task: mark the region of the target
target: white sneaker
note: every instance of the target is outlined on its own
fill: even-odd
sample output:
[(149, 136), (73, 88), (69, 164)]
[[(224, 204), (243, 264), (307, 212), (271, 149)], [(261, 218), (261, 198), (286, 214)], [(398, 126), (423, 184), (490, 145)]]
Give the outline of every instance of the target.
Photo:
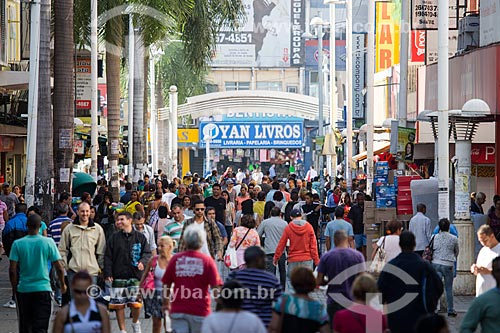
[(140, 322), (136, 322), (138, 323), (132, 323), (133, 332), (136, 333), (142, 333), (141, 329), (141, 325)]
[(9, 300), (8, 302), (3, 305), (3, 307), (7, 308), (16, 309), (16, 302), (13, 300)]

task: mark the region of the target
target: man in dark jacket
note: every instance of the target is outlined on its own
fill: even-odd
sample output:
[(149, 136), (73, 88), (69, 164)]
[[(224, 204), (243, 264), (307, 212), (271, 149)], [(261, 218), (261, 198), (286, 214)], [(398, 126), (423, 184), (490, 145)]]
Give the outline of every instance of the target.
[[(121, 230), (113, 234), (107, 242), (106, 247), (104, 265), (104, 276), (106, 281), (111, 282), (115, 280), (128, 280), (129, 285), (131, 279), (140, 280), (144, 270), (151, 256), (151, 251), (146, 238), (143, 234), (133, 229), (132, 224), (132, 215), (128, 212), (122, 212), (117, 215), (117, 221), (121, 226)], [(133, 306), (136, 300), (131, 294), (127, 292), (126, 298), (120, 297), (112, 297), (109, 307), (115, 309), (119, 328), (121, 331), (125, 331), (124, 303), (127, 303), (131, 308), (133, 319), (132, 325), (134, 332), (140, 332), (140, 324), (138, 320), (140, 313), (140, 307)]]
[[(378, 286), (383, 297), (383, 301), (387, 306), (389, 327), (392, 333), (409, 333), (414, 332), (414, 328), (419, 318), (428, 313), (433, 313), (437, 305), (437, 301), (443, 292), (443, 286), (441, 280), (429, 262), (425, 261), (419, 256), (414, 251), (416, 244), (415, 235), (409, 231), (404, 231), (400, 236), (399, 244), (402, 251), (398, 256), (386, 264), (380, 275), (378, 282)], [(429, 307), (429, 295), (434, 301), (433, 307)], [(423, 287), (425, 279), (426, 288)]]

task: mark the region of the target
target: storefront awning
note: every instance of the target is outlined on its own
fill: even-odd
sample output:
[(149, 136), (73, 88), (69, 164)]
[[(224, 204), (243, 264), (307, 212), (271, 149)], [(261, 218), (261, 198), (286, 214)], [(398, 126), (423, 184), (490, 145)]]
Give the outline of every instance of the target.
[(28, 89), (29, 77), (29, 72), (25, 71), (0, 71), (0, 88), (8, 90), (17, 90)]
[[(384, 152), (388, 152), (390, 149), (390, 142), (384, 141), (382, 142), (374, 142), (374, 155), (376, 155), (380, 154)], [(359, 162), (365, 160), (367, 157), (367, 153), (366, 151), (352, 157), (352, 161)]]

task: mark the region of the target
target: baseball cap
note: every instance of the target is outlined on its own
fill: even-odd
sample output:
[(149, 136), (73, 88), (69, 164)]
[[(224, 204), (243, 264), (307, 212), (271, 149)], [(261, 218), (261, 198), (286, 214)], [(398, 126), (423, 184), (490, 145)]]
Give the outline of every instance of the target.
[(10, 184), (8, 182), (4, 182), (2, 185), (2, 188), (9, 187), (10, 187)]
[(234, 184), (234, 182), (233, 181), (229, 179), (229, 180), (226, 181), (226, 184)]
[(295, 217), (301, 217), (302, 215), (301, 211), (298, 209), (292, 209), (291, 214), (290, 212), (290, 217), (294, 218)]

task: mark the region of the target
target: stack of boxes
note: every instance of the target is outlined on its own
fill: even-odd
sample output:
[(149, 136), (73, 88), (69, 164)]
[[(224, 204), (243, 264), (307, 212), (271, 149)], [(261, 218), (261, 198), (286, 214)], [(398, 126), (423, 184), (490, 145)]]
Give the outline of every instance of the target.
[(410, 184), (412, 180), (417, 180), (422, 178), (419, 176), (401, 176), (397, 177), (397, 186), (398, 191), (397, 202), (397, 215), (413, 215), (413, 208), (412, 201)]
[(376, 164), (374, 181), (375, 185), (376, 208), (396, 208), (396, 189), (394, 185), (389, 184), (388, 177), (389, 179), (389, 166), (388, 162), (384, 161), (382, 162), (377, 162)]

